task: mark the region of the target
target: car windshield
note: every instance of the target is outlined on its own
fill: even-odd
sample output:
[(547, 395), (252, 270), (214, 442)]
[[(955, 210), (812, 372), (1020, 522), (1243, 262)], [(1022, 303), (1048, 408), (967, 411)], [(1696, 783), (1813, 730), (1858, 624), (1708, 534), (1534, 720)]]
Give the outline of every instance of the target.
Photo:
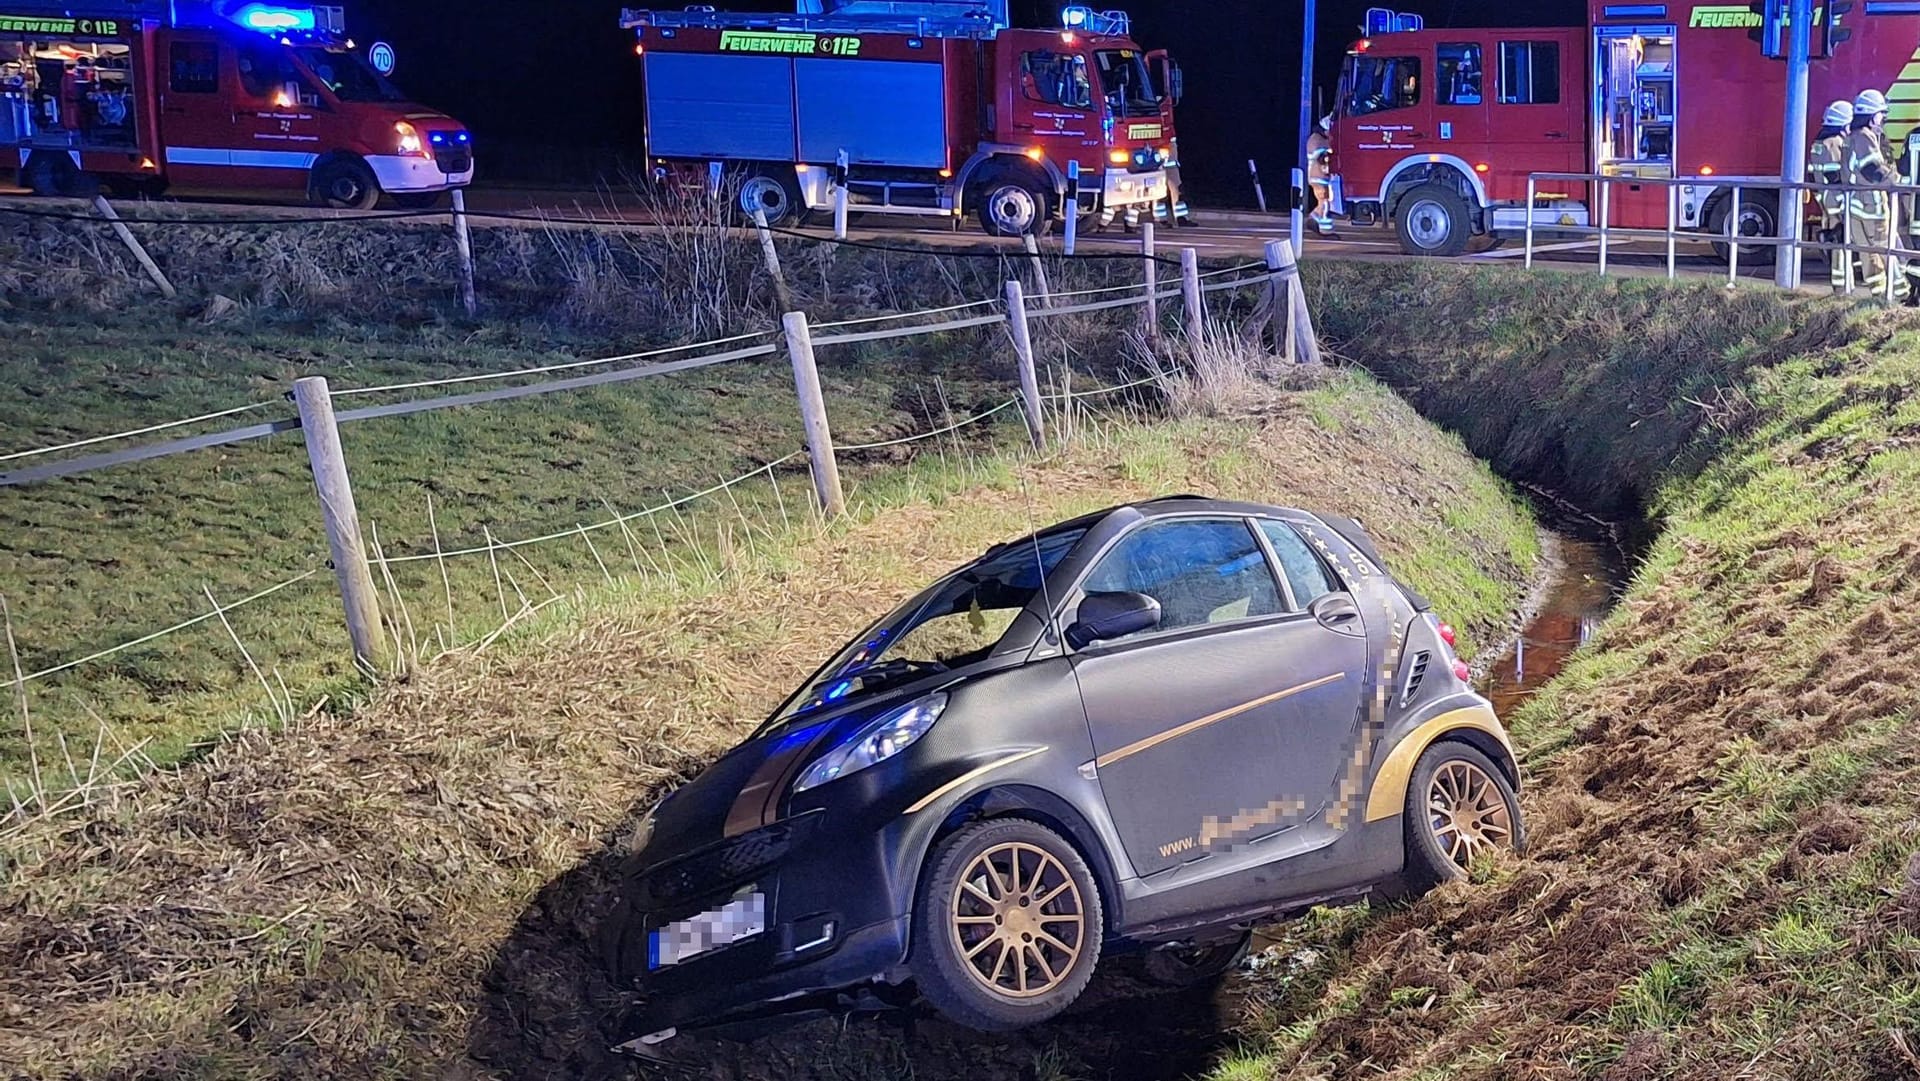
[(762, 729), (763, 734), (815, 709), (853, 699), (914, 677), (968, 664), (989, 656), (1016, 619), (1041, 590), (1044, 580), (1086, 533), (1084, 526), (1045, 533), (994, 547), (975, 562), (943, 578), (852, 640), (803, 688), (790, 698)]
[(316, 47), (306, 47), (296, 50), (302, 62), (339, 100), (346, 102), (402, 102), (407, 100), (404, 94), (356, 53), (332, 50)]
[(1159, 116), (1161, 111), (1160, 96), (1142, 55), (1135, 50), (1100, 50), (1096, 54), (1108, 108), (1117, 116)]

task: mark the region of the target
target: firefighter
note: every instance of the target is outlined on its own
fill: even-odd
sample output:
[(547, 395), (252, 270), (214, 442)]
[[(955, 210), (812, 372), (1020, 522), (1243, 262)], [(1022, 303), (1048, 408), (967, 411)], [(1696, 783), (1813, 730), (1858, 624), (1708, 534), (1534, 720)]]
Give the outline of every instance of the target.
[[(1810, 149), (1808, 170), (1810, 179), (1819, 189), (1815, 193), (1821, 212), (1819, 240), (1825, 244), (1841, 244), (1845, 242), (1846, 195), (1841, 186), (1846, 179), (1848, 131), (1853, 119), (1852, 104), (1843, 100), (1832, 103), (1824, 113), (1822, 124)], [(1829, 250), (1830, 282), (1835, 293), (1847, 292), (1853, 279), (1857, 262), (1852, 253), (1842, 250)]]
[(1318, 121), (1307, 142), (1308, 157), (1307, 171), (1314, 202), (1312, 213), (1314, 225), (1321, 236), (1335, 236), (1332, 216), (1330, 115)]
[[(1891, 278), (1894, 299), (1904, 301), (1911, 287), (1898, 264), (1885, 253), (1892, 240), (1896, 205), (1884, 191), (1850, 191), (1848, 209), (1853, 244), (1872, 249), (1859, 254), (1863, 284), (1869, 291), (1884, 292)], [(1896, 179), (1887, 157), (1883, 128), (1888, 105), (1881, 91), (1865, 90), (1853, 102), (1853, 118), (1848, 136), (1846, 182), (1852, 188), (1887, 184)]]

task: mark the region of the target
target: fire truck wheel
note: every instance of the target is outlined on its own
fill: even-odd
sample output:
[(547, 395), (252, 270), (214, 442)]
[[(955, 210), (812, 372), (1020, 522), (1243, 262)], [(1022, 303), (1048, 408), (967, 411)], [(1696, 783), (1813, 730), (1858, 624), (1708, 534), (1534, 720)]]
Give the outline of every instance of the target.
[[(1743, 237), (1771, 237), (1777, 235), (1778, 198), (1773, 192), (1743, 192), (1740, 201), (1738, 219), (1734, 219), (1734, 201), (1731, 193), (1720, 196), (1709, 213), (1707, 227), (1709, 232), (1718, 238), (1728, 238), (1735, 229)], [(1765, 244), (1742, 244), (1739, 250), (1740, 262), (1750, 265), (1772, 265), (1777, 254), (1773, 246)], [(1723, 240), (1717, 240), (1711, 245), (1718, 261), (1724, 264), (1730, 260), (1729, 245)]]
[(354, 159), (335, 159), (321, 163), (314, 171), (312, 179), (312, 200), (318, 205), (336, 209), (371, 210), (377, 205), (381, 192), (372, 170), (362, 162)]
[(1003, 175), (989, 179), (979, 190), (976, 200), (980, 223), (988, 235), (996, 237), (1018, 236), (1044, 233), (1050, 218), (1049, 200), (1033, 182), (1014, 175)]
[(22, 171), (20, 182), (36, 195), (44, 197), (84, 197), (99, 193), (99, 181), (75, 167), (70, 159), (63, 154), (39, 153), (31, 157)]
[(1472, 237), (1470, 209), (1466, 199), (1450, 186), (1431, 182), (1416, 187), (1401, 198), (1395, 213), (1396, 234), (1404, 252), (1411, 255), (1453, 257), (1463, 253)]
[(737, 200), (737, 209), (743, 223), (750, 223), (756, 209), (763, 213), (767, 224), (772, 227), (797, 225), (805, 211), (797, 179), (789, 165), (781, 173), (776, 165), (748, 176), (740, 185)]

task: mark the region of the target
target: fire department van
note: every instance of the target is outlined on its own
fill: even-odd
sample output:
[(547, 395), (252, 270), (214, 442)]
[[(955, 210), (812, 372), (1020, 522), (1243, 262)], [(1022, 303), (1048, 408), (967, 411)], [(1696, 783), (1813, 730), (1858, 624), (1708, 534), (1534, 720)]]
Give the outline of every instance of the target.
[(338, 7), (288, 7), (236, 0), (97, 0), (78, 8), (64, 0), (0, 0), (0, 145), (16, 149), (20, 182), (40, 194), (92, 195), (103, 186), (124, 194), (157, 194), (171, 184), (197, 188), (286, 191), (333, 207), (370, 209), (384, 192), (404, 207), (423, 207), (473, 179), (472, 137), (458, 121), (408, 101), (346, 37)]
[(739, 207), (779, 223), (832, 207), (832, 181), (844, 152), (849, 202), (857, 211), (959, 218), (973, 212), (994, 236), (1036, 232), (1064, 213), (1072, 168), (1078, 165), (1077, 212), (1102, 217), (1164, 215), (1173, 145), (1173, 109), (1183, 80), (1165, 52), (1147, 52), (1131, 40), (1127, 15), (1070, 6), (1056, 30), (1010, 29), (1005, 0), (804, 0), (794, 14), (743, 14), (692, 8), (682, 12), (626, 11), (621, 24), (636, 31), (644, 70), (648, 151), (663, 163), (740, 174)]
[[(1737, 208), (1732, 188), (1714, 177), (1779, 176), (1787, 71), (1748, 36), (1764, 20), (1747, 5), (1679, 2), (1627, 3), (1593, 0), (1585, 28), (1431, 29), (1374, 34), (1352, 45), (1342, 71), (1332, 142), (1341, 203), (1356, 221), (1390, 220), (1405, 252), (1424, 255), (1458, 255), (1477, 234), (1513, 235), (1526, 227), (1528, 174), (1536, 172), (1580, 173), (1622, 178), (1610, 184), (1608, 222), (1615, 226), (1665, 229), (1672, 197), (1677, 226), (1721, 237), (1775, 235), (1780, 195), (1770, 190), (1743, 191)], [(1864, 0), (1817, 13), (1809, 98), (1811, 135), (1826, 105), (1872, 87), (1893, 101), (1888, 132), (1898, 140), (1920, 120), (1920, 4)], [(1586, 225), (1599, 219), (1594, 184), (1541, 182), (1532, 212), (1536, 228)], [(1771, 246), (1747, 245), (1741, 257), (1772, 258)], [(1686, 184), (1634, 183), (1635, 178), (1688, 179)]]

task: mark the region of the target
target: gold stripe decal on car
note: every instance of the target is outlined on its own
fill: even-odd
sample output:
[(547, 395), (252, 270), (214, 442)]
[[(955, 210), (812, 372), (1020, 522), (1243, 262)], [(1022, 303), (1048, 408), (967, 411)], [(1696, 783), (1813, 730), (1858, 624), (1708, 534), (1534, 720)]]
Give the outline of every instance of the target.
[(1347, 673), (1340, 672), (1276, 692), (1181, 725), (1118, 749), (1097, 759), (1096, 767), (1103, 768), (1168, 742), (1217, 723), (1301, 693), (1344, 680)]
[(1049, 748), (1041, 747), (1009, 755), (972, 770), (939, 787), (906, 809), (904, 814), (911, 815), (927, 808), (942, 798), (982, 776), (1045, 752)]

